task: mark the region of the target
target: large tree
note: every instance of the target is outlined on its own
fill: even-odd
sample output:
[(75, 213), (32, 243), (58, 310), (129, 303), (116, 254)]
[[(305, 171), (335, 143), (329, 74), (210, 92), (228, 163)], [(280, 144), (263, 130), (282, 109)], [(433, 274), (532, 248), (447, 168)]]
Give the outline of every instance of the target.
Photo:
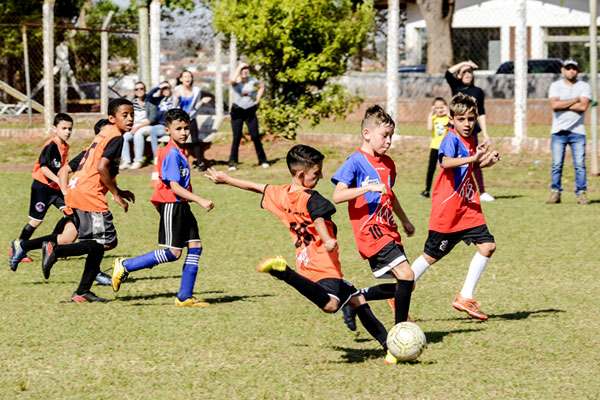
[(417, 0), (418, 5), (426, 23), (427, 35), (427, 73), (441, 73), (448, 69), (453, 63), (453, 52), (451, 32), (452, 19), (455, 6), (455, 0)]
[(213, 3), (214, 23), (217, 30), (227, 35), (236, 34), (239, 52), (247, 56), (249, 62), (259, 67), (258, 73), (267, 83), (266, 101), (261, 111), (267, 129), (276, 134), (293, 137), (300, 116), (308, 117), (314, 122), (331, 115), (342, 115), (352, 103), (352, 97), (339, 85), (331, 84), (330, 80), (341, 75), (347, 70), (349, 57), (364, 43), (367, 33), (372, 29), (374, 16), (372, 5), (369, 1), (358, 4), (350, 0), (263, 0), (259, 2), (248, 0), (220, 0)]

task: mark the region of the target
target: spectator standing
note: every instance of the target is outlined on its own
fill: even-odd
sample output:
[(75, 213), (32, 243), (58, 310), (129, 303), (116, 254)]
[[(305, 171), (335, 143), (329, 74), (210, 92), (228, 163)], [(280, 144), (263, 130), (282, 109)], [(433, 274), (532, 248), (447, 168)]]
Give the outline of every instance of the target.
[[(487, 129), (484, 100), (484, 94), (483, 90), (475, 85), (473, 70), (478, 68), (477, 64), (470, 60), (456, 64), (449, 68), (445, 74), (445, 78), (451, 88), (452, 96), (462, 93), (475, 98), (477, 103), (477, 109), (478, 119), (472, 134), (477, 145), (479, 142), (477, 133), (481, 132), (483, 137), (483, 143), (489, 142), (489, 138)], [(474, 174), (480, 194), (480, 201), (493, 201), (496, 199), (486, 192), (484, 182), (482, 171), (477, 169)]]
[(253, 141), (259, 164), (264, 168), (268, 168), (269, 164), (262, 146), (259, 135), (258, 120), (256, 114), (257, 107), (264, 92), (264, 85), (255, 78), (250, 76), (250, 66), (246, 63), (241, 62), (238, 66), (230, 83), (233, 89), (233, 96), (231, 110), (230, 112), (233, 137), (229, 160), (229, 170), (236, 170), (239, 162), (238, 153), (243, 131), (243, 123), (245, 122), (248, 128), (252, 142)]
[[(146, 101), (146, 88), (144, 82), (137, 82), (134, 87), (134, 92), (135, 96), (132, 102), (134, 109), (134, 122), (133, 127), (130, 132), (125, 132), (123, 135), (122, 162), (118, 169), (138, 169), (142, 167), (143, 161), (145, 142), (145, 137), (150, 134), (151, 126), (151, 122), (156, 119), (156, 107), (151, 103)], [(131, 161), (131, 155), (130, 144), (133, 140), (134, 155), (133, 164)]]
[(551, 177), (551, 195), (546, 203), (551, 204), (560, 203), (562, 189), (561, 182), (565, 151), (568, 144), (571, 148), (575, 177), (575, 185), (576, 203), (581, 204), (589, 204), (586, 194), (587, 189), (585, 160), (586, 134), (584, 122), (585, 114), (589, 106), (591, 98), (591, 88), (589, 84), (577, 79), (579, 68), (578, 62), (569, 57), (563, 64), (561, 70), (563, 78), (552, 83), (549, 89), (549, 100), (553, 113), (551, 133), (552, 164)]
[(151, 145), (154, 158), (156, 158), (156, 155), (158, 147), (158, 139), (161, 137), (166, 135), (164, 117), (167, 111), (177, 107), (177, 100), (172, 91), (171, 85), (168, 81), (164, 81), (159, 84), (159, 86), (154, 88), (148, 93), (146, 98), (147, 102), (154, 104), (157, 107), (155, 124), (151, 126), (150, 134), (151, 140)]

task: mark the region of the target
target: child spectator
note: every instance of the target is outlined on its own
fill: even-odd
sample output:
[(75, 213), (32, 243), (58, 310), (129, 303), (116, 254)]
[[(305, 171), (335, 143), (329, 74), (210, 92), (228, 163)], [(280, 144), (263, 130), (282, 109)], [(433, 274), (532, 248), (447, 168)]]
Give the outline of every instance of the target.
[(122, 134), (131, 130), (133, 123), (133, 104), (128, 100), (121, 98), (110, 101), (108, 107), (108, 117), (110, 125), (101, 130), (87, 150), (69, 183), (65, 202), (72, 212), (78, 232), (79, 242), (59, 246), (55, 241), (44, 242), (42, 246), (42, 269), (45, 279), (49, 279), (51, 268), (59, 257), (87, 255), (84, 271), (78, 289), (70, 296), (73, 302), (106, 302), (106, 299), (97, 296), (89, 290), (100, 270), (100, 265), (105, 251), (117, 247), (117, 234), (105, 195), (109, 190), (115, 202), (127, 212), (129, 206), (127, 201), (136, 201), (133, 192), (119, 189), (116, 182), (123, 143)]
[(188, 306), (208, 306), (210, 303), (202, 302), (193, 297), (193, 290), (197, 274), (199, 258), (203, 249), (199, 234), (197, 222), (190, 208), (189, 202), (195, 202), (209, 211), (214, 207), (214, 203), (193, 193), (191, 183), (190, 169), (183, 148), (190, 134), (190, 119), (187, 113), (180, 109), (171, 109), (165, 115), (165, 128), (170, 137), (170, 141), (158, 157), (159, 175), (159, 182), (151, 199), (160, 214), (160, 220), (158, 240), (159, 246), (167, 248), (153, 251), (131, 259), (117, 258), (114, 263), (112, 278), (112, 287), (116, 293), (119, 289), (121, 284), (131, 272), (147, 268), (151, 268), (161, 263), (177, 261), (180, 257), (183, 249), (187, 244), (188, 250), (183, 269), (179, 293), (175, 299), (175, 306), (181, 307)]
[(437, 165), (438, 151), (440, 144), (444, 137), (447, 131), (449, 122), (449, 111), (445, 100), (441, 97), (436, 97), (431, 108), (427, 121), (427, 129), (432, 132), (432, 138), (430, 144), (430, 151), (429, 160), (426, 178), (426, 187), (420, 196), (425, 198), (429, 198), (434, 173)]
[[(217, 184), (226, 184), (246, 190), (262, 194), (261, 207), (276, 215), (289, 229), (296, 249), (296, 260), (297, 272), (290, 268), (283, 257), (266, 258), (256, 269), (260, 272), (267, 273), (287, 283), (327, 313), (335, 313), (347, 303), (353, 308), (368, 332), (387, 350), (386, 340), (387, 333), (385, 328), (372, 312), (365, 299), (354, 286), (343, 279), (336, 236), (336, 226), (330, 218), (336, 211), (334, 206), (317, 192), (314, 188), (322, 177), (323, 155), (314, 148), (303, 145), (296, 145), (287, 153), (287, 164), (292, 176), (292, 183), (282, 186), (262, 184), (234, 178), (211, 168), (207, 177)], [(397, 360), (388, 352), (385, 359), (386, 363), (395, 364)]]
[(439, 160), (442, 167), (434, 185), (428, 236), (423, 254), (412, 265), (416, 282), (429, 267), (449, 253), (458, 242), (463, 241), (467, 244), (475, 243), (477, 251), (471, 262), (463, 288), (456, 296), (452, 304), (455, 309), (466, 312), (473, 318), (487, 320), (488, 316), (482, 312), (473, 297), (475, 287), (496, 247), (494, 238), (488, 230), (482, 211), (478, 193), (473, 178), (473, 169), (490, 167), (500, 160), (499, 152), (488, 152), (489, 142), (477, 145), (472, 133), (477, 119), (477, 101), (472, 97), (460, 93), (453, 97), (450, 106), (450, 122), (454, 125), (448, 131), (439, 148)]
[(16, 271), (19, 262), (14, 263), (12, 257), (20, 253), (20, 262), (27, 262), (33, 261), (19, 248), (22, 242), (31, 238), (35, 230), (43, 221), (48, 209), (52, 205), (62, 211), (65, 207), (64, 196), (60, 189), (57, 173), (67, 160), (69, 147), (68, 141), (72, 133), (73, 125), (73, 120), (68, 114), (58, 113), (54, 119), (52, 129), (53, 137), (45, 142), (32, 172), (33, 181), (31, 187), (29, 215), (29, 221), (23, 229), (18, 239), (12, 240), (9, 255), (11, 270)]

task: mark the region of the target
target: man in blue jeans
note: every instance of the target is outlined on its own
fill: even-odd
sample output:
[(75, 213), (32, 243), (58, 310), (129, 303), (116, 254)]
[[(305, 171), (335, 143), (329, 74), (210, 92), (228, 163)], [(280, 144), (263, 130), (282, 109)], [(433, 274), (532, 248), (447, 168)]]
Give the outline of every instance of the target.
[(551, 195), (546, 204), (559, 204), (562, 190), (561, 182), (566, 145), (570, 145), (572, 154), (575, 173), (575, 185), (576, 203), (581, 204), (589, 204), (590, 202), (586, 196), (587, 189), (585, 160), (586, 134), (584, 122), (585, 113), (589, 106), (591, 98), (591, 89), (588, 83), (576, 80), (579, 70), (578, 62), (571, 57), (564, 61), (562, 69), (563, 78), (551, 84), (548, 95), (553, 113), (551, 146), (552, 150)]

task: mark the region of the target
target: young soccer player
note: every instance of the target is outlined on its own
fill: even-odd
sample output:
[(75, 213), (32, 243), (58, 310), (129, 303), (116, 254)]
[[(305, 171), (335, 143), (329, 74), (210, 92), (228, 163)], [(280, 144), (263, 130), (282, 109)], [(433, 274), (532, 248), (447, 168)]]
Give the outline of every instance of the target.
[[(351, 155), (332, 177), (332, 181), (336, 186), (333, 196), (334, 203), (348, 202), (349, 216), (358, 250), (363, 258), (368, 260), (375, 278), (396, 278), (396, 285), (384, 284), (361, 290), (367, 300), (394, 299), (396, 324), (407, 320), (413, 283), (413, 274), (403, 248), (400, 235), (393, 214), (397, 215), (407, 236), (412, 236), (415, 230), (405, 213), (392, 189), (396, 179), (396, 171), (394, 161), (385, 154), (390, 147), (395, 127), (393, 119), (380, 106), (376, 105), (366, 110), (361, 126), (363, 139), (361, 147)], [(350, 312), (344, 319), (349, 328), (353, 327), (353, 316)]]
[[(334, 313), (347, 303), (352, 307), (367, 330), (381, 345), (386, 350), (387, 333), (385, 328), (372, 312), (364, 298), (355, 287), (343, 279), (336, 236), (336, 226), (330, 218), (336, 211), (334, 206), (314, 189), (321, 177), (324, 156), (314, 148), (303, 145), (296, 145), (287, 153), (287, 164), (292, 177), (292, 183), (282, 186), (262, 184), (234, 178), (222, 172), (209, 168), (207, 177), (217, 184), (226, 184), (246, 190), (262, 194), (261, 207), (269, 211), (279, 218), (289, 228), (296, 251), (296, 262), (297, 272), (290, 268), (283, 257), (266, 258), (256, 269), (260, 272), (268, 273), (290, 285), (325, 312)], [(388, 352), (385, 361), (392, 364), (396, 364), (396, 359)]]
[(438, 160), (438, 150), (441, 142), (447, 132), (449, 121), (449, 111), (445, 100), (441, 97), (436, 97), (434, 101), (427, 119), (427, 129), (432, 132), (432, 136), (430, 144), (430, 151), (429, 160), (426, 178), (426, 189), (419, 195), (422, 197), (429, 198), (434, 175)]
[(501, 159), (498, 151), (488, 152), (488, 142), (477, 146), (472, 134), (477, 118), (477, 104), (473, 97), (460, 93), (453, 97), (450, 106), (450, 121), (455, 127), (450, 128), (439, 149), (439, 160), (442, 167), (434, 185), (428, 235), (424, 252), (412, 265), (416, 282), (428, 268), (448, 254), (460, 240), (468, 244), (475, 243), (477, 251), (471, 262), (464, 285), (453, 301), (452, 306), (459, 311), (463, 311), (473, 318), (487, 320), (488, 316), (481, 311), (473, 297), (475, 287), (496, 247), (494, 238), (488, 230), (482, 211), (479, 196), (472, 175), (475, 168), (491, 167)]
[(126, 213), (129, 205), (127, 201), (136, 201), (133, 192), (119, 189), (116, 182), (123, 143), (122, 134), (130, 130), (133, 124), (133, 104), (128, 100), (120, 98), (112, 100), (108, 106), (108, 119), (110, 123), (94, 139), (69, 182), (66, 198), (66, 204), (71, 209), (78, 232), (79, 242), (70, 244), (60, 245), (53, 241), (44, 242), (42, 248), (42, 269), (45, 279), (49, 278), (51, 269), (58, 257), (87, 255), (83, 274), (79, 286), (70, 299), (75, 302), (106, 302), (106, 299), (97, 296), (90, 291), (94, 279), (100, 271), (100, 265), (105, 251), (117, 246), (117, 234), (105, 195), (110, 190), (115, 201)]
[(151, 199), (160, 214), (160, 225), (158, 239), (159, 245), (167, 248), (153, 251), (132, 259), (117, 258), (114, 263), (112, 278), (112, 287), (116, 293), (119, 289), (121, 284), (128, 276), (132, 272), (142, 269), (151, 268), (161, 263), (177, 261), (180, 257), (183, 249), (187, 244), (188, 250), (183, 269), (180, 288), (174, 304), (179, 307), (190, 306), (208, 306), (210, 303), (202, 302), (193, 297), (193, 291), (198, 269), (199, 258), (203, 249), (199, 234), (197, 222), (190, 208), (189, 202), (195, 202), (209, 211), (214, 207), (214, 203), (193, 193), (191, 183), (190, 167), (183, 149), (190, 134), (190, 117), (186, 112), (180, 109), (171, 109), (165, 115), (165, 130), (171, 139), (158, 158), (159, 174), (159, 182)]
[[(12, 257), (21, 250), (18, 250), (22, 241), (30, 239), (36, 229), (43, 221), (49, 206), (53, 205), (62, 211), (65, 207), (65, 201), (60, 189), (57, 173), (66, 162), (68, 155), (69, 146), (67, 142), (71, 135), (73, 127), (73, 120), (68, 114), (60, 113), (55, 116), (52, 127), (53, 137), (45, 142), (32, 173), (33, 181), (31, 187), (31, 191), (29, 215), (29, 221), (23, 229), (18, 239), (12, 240), (9, 256), (11, 270), (16, 271), (18, 263), (13, 266)], [(21, 262), (31, 262), (25, 253), (20, 258)]]

